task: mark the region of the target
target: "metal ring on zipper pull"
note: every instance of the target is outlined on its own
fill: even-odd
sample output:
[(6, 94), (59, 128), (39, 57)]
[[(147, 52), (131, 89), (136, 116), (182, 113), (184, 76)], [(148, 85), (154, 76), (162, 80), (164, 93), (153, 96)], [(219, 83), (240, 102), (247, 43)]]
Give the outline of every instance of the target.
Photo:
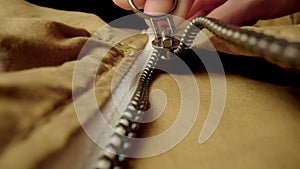
[(156, 18), (159, 19), (164, 19), (169, 15), (173, 14), (177, 7), (178, 1), (179, 0), (173, 0), (174, 2), (174, 3), (172, 7), (168, 12), (167, 14), (157, 15), (152, 15), (144, 13), (144, 12), (137, 8), (133, 1), (134, 0), (128, 0), (128, 2), (132, 9), (135, 14), (136, 14), (140, 17), (146, 19)]
[[(170, 57), (170, 53), (168, 52), (172, 52), (176, 49), (177, 49), (180, 44), (180, 40), (174, 36), (176, 32), (176, 28), (172, 18), (172, 15), (176, 8), (178, 3), (178, 0), (173, 0), (174, 2), (173, 6), (172, 7), (168, 12), (169, 13), (158, 15), (153, 15), (147, 14), (137, 8), (133, 1), (134, 0), (128, 0), (128, 2), (135, 14), (144, 19), (146, 19), (150, 20), (155, 36), (155, 38), (152, 42), (152, 44), (153, 48), (158, 49), (162, 54), (164, 59), (169, 59)], [(158, 25), (159, 20), (160, 21), (166, 21), (167, 24)]]

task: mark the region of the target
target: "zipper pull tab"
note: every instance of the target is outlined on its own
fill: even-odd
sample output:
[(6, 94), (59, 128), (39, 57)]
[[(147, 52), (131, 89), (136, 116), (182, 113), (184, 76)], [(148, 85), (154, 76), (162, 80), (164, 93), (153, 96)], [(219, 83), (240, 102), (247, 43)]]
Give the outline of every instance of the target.
[(170, 59), (170, 52), (174, 53), (173, 52), (180, 44), (180, 40), (174, 36), (176, 32), (176, 28), (171, 15), (175, 10), (177, 6), (178, 2), (178, 0), (173, 0), (174, 2), (173, 6), (169, 11), (168, 13), (159, 15), (150, 15), (145, 13), (137, 8), (133, 1), (134, 0), (128, 0), (128, 2), (132, 9), (135, 14), (142, 18), (150, 20), (151, 26), (152, 26), (155, 37), (152, 43), (153, 48), (157, 49), (161, 54), (163, 59)]

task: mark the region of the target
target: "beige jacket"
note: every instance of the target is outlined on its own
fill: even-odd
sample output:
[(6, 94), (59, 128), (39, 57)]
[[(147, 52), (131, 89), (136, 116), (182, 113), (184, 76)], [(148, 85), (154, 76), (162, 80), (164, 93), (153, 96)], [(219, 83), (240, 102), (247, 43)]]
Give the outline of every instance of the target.
[[(36, 6), (22, 0), (0, 0), (1, 7), (0, 14), (1, 21), (0, 26), (0, 168), (7, 169), (52, 168), (68, 168), (76, 161), (82, 160), (78, 155), (84, 152), (83, 142), (91, 142), (81, 129), (73, 105), (72, 90), (80, 90), (72, 87), (72, 81), (74, 66), (77, 62), (78, 54), (89, 37), (105, 24), (100, 18), (91, 14), (77, 12), (63, 11)], [(130, 168), (141, 168), (146, 169), (161, 168), (165, 169), (182, 168), (223, 169), (236, 168), (251, 169), (280, 168), (298, 169), (300, 165), (300, 129), (299, 78), (298, 74), (287, 72), (262, 60), (247, 56), (252, 55), (213, 36), (207, 32), (216, 49), (224, 53), (219, 54), (225, 66), (227, 87), (227, 92), (224, 112), (220, 125), (208, 141), (203, 144), (198, 143), (199, 134), (210, 107), (211, 95), (209, 78), (203, 69), (195, 69), (194, 74), (201, 94), (200, 109), (195, 124), (190, 132), (182, 142), (168, 152), (151, 158), (133, 159), (129, 162)], [(105, 62), (100, 64), (95, 83), (95, 92), (99, 108), (103, 106), (111, 94), (110, 83), (115, 70), (122, 61), (129, 55), (143, 49), (148, 39), (146, 35), (140, 35), (134, 30), (121, 30), (110, 28), (104, 28), (98, 35), (99, 48), (97, 53), (104, 56)], [(154, 122), (146, 126), (144, 137), (154, 136), (164, 131), (173, 123), (177, 116), (180, 104), (180, 92), (174, 80), (167, 74), (162, 74), (157, 77), (152, 85), (152, 89), (159, 89), (163, 90), (168, 101), (164, 113)], [(247, 28), (295, 41), (300, 41), (300, 18), (298, 14), (273, 20), (261, 21), (254, 26)], [(119, 42), (115, 40), (127, 33), (138, 34)], [(200, 48), (205, 47), (202, 42), (197, 42), (194, 48)], [(114, 49), (107, 53), (103, 52), (111, 48), (114, 45)], [(75, 141), (79, 135), (84, 141)], [(89, 82), (82, 82), (83, 87)], [(93, 58), (90, 64), (95, 64)]]

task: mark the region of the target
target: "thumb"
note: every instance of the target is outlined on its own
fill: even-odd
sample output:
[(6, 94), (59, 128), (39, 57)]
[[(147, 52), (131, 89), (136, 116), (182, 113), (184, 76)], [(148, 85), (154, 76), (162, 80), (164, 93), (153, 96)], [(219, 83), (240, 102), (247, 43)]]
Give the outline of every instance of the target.
[(144, 11), (146, 13), (152, 15), (157, 15), (161, 14), (166, 13), (172, 8), (173, 4), (173, 0), (148, 0), (145, 2)]

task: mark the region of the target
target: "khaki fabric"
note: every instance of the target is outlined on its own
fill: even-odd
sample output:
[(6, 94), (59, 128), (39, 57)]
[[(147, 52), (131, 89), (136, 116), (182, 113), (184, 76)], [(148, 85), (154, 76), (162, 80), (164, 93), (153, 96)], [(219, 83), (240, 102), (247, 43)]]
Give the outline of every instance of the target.
[[(94, 15), (80, 12), (63, 11), (36, 6), (22, 0), (0, 0), (0, 5), (4, 7), (0, 12), (0, 69), (0, 168), (15, 169), (46, 168), (49, 163), (45, 162), (63, 156), (64, 150), (68, 149), (70, 141), (82, 130), (73, 107), (72, 90), (82, 90), (79, 88), (72, 88), (72, 79), (75, 64), (82, 61), (76, 60), (83, 46), (90, 36), (105, 24), (101, 19)], [(198, 144), (199, 134), (209, 109), (211, 98), (210, 83), (207, 73), (199, 66), (194, 68), (194, 72), (201, 96), (200, 111), (195, 124), (191, 131), (183, 141), (171, 150), (158, 156), (142, 159), (132, 159), (129, 164), (129, 168), (161, 168), (165, 169), (178, 168), (202, 168), (206, 169), (221, 168), (275, 168), (300, 168), (300, 135), (299, 78), (298, 74), (287, 72), (262, 60), (252, 57), (244, 57), (252, 55), (207, 33), (216, 49), (227, 54), (220, 54), (226, 70), (227, 96), (224, 114), (220, 124), (213, 136), (204, 144)], [(115, 39), (130, 34), (137, 34), (136, 30), (123, 30), (107, 27), (99, 32), (96, 42), (98, 48), (97, 53), (105, 58), (99, 66), (95, 84), (98, 105), (102, 107), (111, 93), (110, 88), (110, 82), (118, 64), (122, 62), (123, 58), (144, 48), (148, 37), (144, 35), (136, 35), (119, 42)], [(147, 137), (155, 135), (164, 131), (173, 123), (177, 116), (180, 103), (180, 94), (173, 79), (167, 74), (162, 73), (154, 81), (152, 89), (161, 89), (168, 98), (168, 103), (162, 116), (154, 122), (145, 126), (143, 137)], [(263, 32), (294, 41), (299, 41), (299, 15), (295, 14), (274, 20), (261, 21), (254, 26), (245, 28)], [(96, 59), (87, 57), (81, 60), (88, 60), (91, 65), (98, 63)], [(204, 43), (196, 43), (194, 49), (203, 48)], [(89, 81), (83, 81), (81, 87), (85, 89), (89, 85)], [(69, 163), (73, 162), (73, 157), (67, 158)], [(180, 76), (192, 76), (187, 73)], [(88, 76), (85, 71), (81, 76)], [(107, 49), (111, 49), (108, 53), (104, 53)], [(150, 104), (155, 107), (155, 102)]]

